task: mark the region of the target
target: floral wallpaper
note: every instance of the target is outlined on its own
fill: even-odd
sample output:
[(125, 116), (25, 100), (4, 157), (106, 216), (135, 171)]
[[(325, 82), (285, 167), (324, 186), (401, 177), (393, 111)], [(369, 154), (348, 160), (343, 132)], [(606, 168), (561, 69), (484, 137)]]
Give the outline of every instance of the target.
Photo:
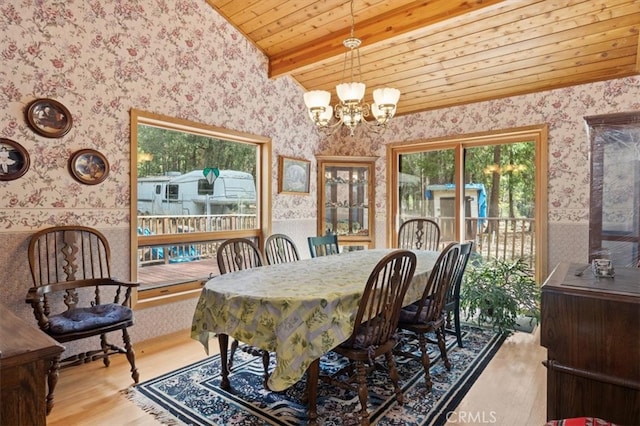
[[(116, 0), (112, 1), (88, 0), (0, 0), (0, 137), (18, 142), (30, 155), (30, 167), (22, 178), (0, 182), (0, 262), (7, 266), (0, 271), (0, 300), (29, 320), (34, 320), (23, 299), (30, 280), (25, 252), (29, 236), (36, 229), (59, 223), (81, 223), (105, 230), (113, 246), (127, 246), (129, 236), (130, 110), (134, 108), (272, 138), (272, 216), (275, 232), (292, 232), (301, 241), (315, 230), (316, 205), (315, 154), (338, 155), (376, 155), (376, 242), (383, 245), (386, 228), (386, 143), (408, 141), (548, 123), (549, 127), (549, 216), (551, 264), (576, 246), (585, 246), (584, 235), (588, 224), (589, 144), (582, 116), (640, 110), (640, 78), (631, 77), (397, 117), (384, 135), (358, 133), (355, 137), (339, 134), (324, 140), (311, 124), (304, 106), (301, 87), (288, 77), (269, 80), (266, 57), (225, 20), (204, 0)], [(193, 310), (193, 300), (137, 311), (134, 341), (189, 328)], [(59, 138), (46, 138), (35, 133), (24, 118), (27, 105), (36, 98), (52, 98), (68, 107), (74, 121), (70, 132)], [(305, 196), (277, 194), (277, 167), (279, 154), (312, 160), (310, 194)], [(88, 148), (96, 149), (106, 156), (110, 166), (108, 179), (97, 185), (83, 185), (73, 179), (68, 170), (68, 160), (75, 151)], [(129, 258), (127, 249), (115, 252), (118, 273), (127, 276)]]
[[(590, 169), (589, 156), (590, 144), (584, 116), (633, 111), (640, 111), (640, 76), (625, 78), (514, 97), (426, 112), (395, 118), (390, 129), (381, 134), (361, 133), (350, 139), (347, 132), (334, 138), (321, 141), (319, 151), (334, 154), (377, 155), (384, 159), (386, 151), (385, 145), (390, 142), (420, 140), (535, 125), (548, 124), (549, 171), (549, 223), (588, 224)], [(376, 182), (376, 213), (385, 215), (386, 174), (385, 161), (377, 161), (378, 174)]]
[[(129, 226), (129, 111), (134, 108), (269, 137), (273, 144), (273, 188), (277, 188), (276, 169), (278, 153), (312, 159), (318, 136), (305, 114), (301, 88), (289, 78), (268, 79), (266, 58), (204, 1), (188, 0), (154, 2), (131, 0), (110, 2), (77, 0), (62, 2), (0, 0), (0, 17), (2, 68), (0, 72), (0, 136), (18, 142), (29, 152), (31, 166), (23, 178), (1, 183), (0, 218), (4, 232), (37, 228), (56, 223), (82, 223), (97, 227)], [(37, 135), (26, 122), (24, 109), (35, 98), (52, 98), (67, 106), (73, 118), (73, 127), (67, 135), (53, 139)], [(105, 155), (110, 165), (109, 177), (101, 185), (87, 186), (74, 180), (67, 170), (68, 158), (82, 148), (96, 149)], [(275, 195), (273, 205), (286, 218), (315, 217), (315, 203), (296, 197)]]
[[(129, 275), (130, 112), (132, 108), (267, 137), (272, 140), (272, 201), (274, 232), (286, 221), (294, 221), (302, 235), (315, 231), (315, 196), (277, 195), (277, 165), (279, 155), (312, 159), (320, 137), (306, 116), (301, 87), (287, 76), (273, 81), (268, 77), (266, 57), (227, 22), (204, 0), (149, 1), (135, 0), (70, 0), (64, 1), (0, 0), (0, 136), (19, 143), (30, 155), (30, 167), (20, 179), (0, 182), (0, 260), (5, 266), (0, 272), (0, 302), (31, 323), (35, 319), (23, 299), (31, 281), (26, 252), (29, 238), (34, 230), (56, 224), (80, 223), (98, 228), (106, 234), (112, 246), (124, 249), (112, 250), (112, 271), (116, 277), (127, 279)], [(190, 299), (157, 307), (138, 310), (131, 338), (137, 341), (189, 329), (195, 301)], [(25, 119), (25, 108), (36, 98), (50, 98), (62, 103), (71, 112), (73, 127), (61, 138), (45, 138), (32, 130)], [(110, 165), (108, 179), (97, 185), (85, 185), (76, 181), (68, 171), (68, 160), (74, 152), (88, 148), (99, 150), (107, 159)], [(88, 349), (70, 344), (71, 351)], [(311, 190), (315, 194), (315, 180), (311, 180)]]

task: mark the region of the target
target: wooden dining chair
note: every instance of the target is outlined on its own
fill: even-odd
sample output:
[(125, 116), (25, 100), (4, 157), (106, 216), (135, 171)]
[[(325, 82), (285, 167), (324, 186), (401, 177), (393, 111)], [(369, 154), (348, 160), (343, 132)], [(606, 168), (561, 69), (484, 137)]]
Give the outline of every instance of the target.
[[(107, 368), (110, 364), (110, 355), (125, 354), (130, 365), (131, 376), (136, 384), (140, 378), (135, 363), (135, 353), (127, 330), (135, 323), (130, 303), (132, 290), (140, 284), (116, 280), (111, 276), (110, 261), (111, 252), (108, 241), (102, 233), (89, 227), (68, 225), (51, 227), (37, 232), (31, 237), (27, 251), (33, 285), (27, 292), (26, 301), (31, 306), (40, 329), (58, 342), (63, 343), (99, 336), (99, 348), (56, 360), (48, 370), (47, 414), (52, 410), (54, 392), (58, 379), (60, 369), (100, 359)], [(123, 347), (108, 343), (107, 334), (116, 331), (121, 331)]]
[(442, 358), (447, 370), (451, 370), (451, 364), (448, 358), (445, 342), (444, 327), (445, 320), (444, 307), (446, 297), (449, 287), (453, 284), (459, 264), (458, 260), (461, 249), (459, 243), (450, 243), (440, 254), (432, 270), (420, 300), (401, 309), (398, 329), (409, 331), (417, 336), (421, 354), (419, 355), (405, 351), (398, 347), (394, 352), (399, 355), (420, 360), (424, 367), (426, 387), (429, 391), (433, 387), (429, 371), (430, 367), (430, 360), (428, 355), (426, 334), (430, 332), (435, 333)]
[(221, 274), (257, 267), (263, 266), (264, 263), (262, 254), (254, 242), (246, 238), (232, 238), (226, 240), (219, 245), (216, 255), (218, 266)]
[[(226, 240), (219, 245), (216, 256), (219, 270), (221, 274), (225, 274), (237, 271), (263, 266), (264, 263), (262, 254), (254, 242), (246, 238), (232, 238)], [(270, 355), (268, 351), (248, 345), (240, 345), (238, 340), (234, 339), (231, 344), (230, 353), (228, 360), (228, 367), (231, 371), (236, 350), (240, 347), (242, 351), (262, 358), (264, 374), (264, 384), (266, 389), (269, 376), (269, 369)]]
[(264, 252), (266, 260), (268, 265), (298, 261), (300, 258), (296, 245), (291, 238), (284, 234), (273, 234), (266, 238)]
[[(449, 288), (445, 300), (444, 308), (446, 317), (445, 326), (445, 331), (456, 336), (457, 344), (461, 349), (463, 347), (460, 320), (460, 291), (467, 264), (472, 251), (473, 245), (472, 241), (460, 244), (460, 252), (458, 260), (458, 264), (453, 279), (453, 283)], [(451, 327), (451, 315), (453, 315), (454, 323), (454, 328)]]
[(398, 231), (398, 248), (406, 249), (429, 250), (437, 251), (439, 248), (441, 234), (439, 226), (435, 221), (424, 218), (416, 218), (405, 221), (400, 227)]
[(396, 331), (404, 297), (415, 271), (417, 260), (415, 253), (405, 250), (396, 250), (381, 259), (373, 269), (366, 283), (355, 318), (353, 331), (348, 339), (333, 349), (333, 351), (349, 359), (349, 365), (330, 376), (321, 376), (322, 380), (336, 386), (356, 391), (360, 404), (360, 425), (369, 425), (370, 421), (367, 409), (368, 392), (367, 387), (367, 373), (374, 368), (373, 361), (384, 355), (394, 390), (396, 399), (399, 404), (403, 404), (403, 394), (399, 384), (399, 376), (392, 353), (393, 348), (396, 344)]
[(333, 234), (327, 234), (329, 235), (322, 236), (308, 237), (308, 244), (310, 252), (310, 256), (313, 258), (320, 256), (339, 254), (339, 248), (337, 235)]

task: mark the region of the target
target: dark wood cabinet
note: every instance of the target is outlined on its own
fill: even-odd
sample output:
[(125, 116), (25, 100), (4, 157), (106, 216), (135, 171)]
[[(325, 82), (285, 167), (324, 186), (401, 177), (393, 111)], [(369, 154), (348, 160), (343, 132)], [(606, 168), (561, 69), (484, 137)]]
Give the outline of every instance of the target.
[(579, 275), (585, 264), (561, 263), (551, 274), (542, 287), (541, 312), (541, 345), (547, 348), (547, 360), (543, 362), (547, 368), (547, 420), (587, 416), (601, 418), (622, 425), (640, 425), (640, 268), (617, 268), (615, 278), (596, 278), (589, 268)]
[(60, 344), (37, 328), (23, 321), (14, 314), (6, 306), (0, 306), (0, 381), (0, 425), (46, 425), (46, 396), (47, 388), (46, 384), (47, 374), (52, 361), (59, 357), (65, 348)]

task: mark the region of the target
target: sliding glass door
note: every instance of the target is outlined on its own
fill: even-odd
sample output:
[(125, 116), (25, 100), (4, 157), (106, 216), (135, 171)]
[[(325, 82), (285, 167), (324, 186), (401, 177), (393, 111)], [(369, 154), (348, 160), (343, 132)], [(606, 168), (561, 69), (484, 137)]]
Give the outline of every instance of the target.
[(439, 149), (435, 150), (401, 154), (399, 164), (399, 202), (398, 206), (399, 218), (399, 225), (411, 218), (425, 217), (435, 220), (440, 226), (442, 235), (441, 240), (450, 241), (454, 239), (455, 234), (454, 225), (455, 209), (453, 199), (455, 192), (455, 168), (454, 161), (455, 153), (453, 149)]
[(514, 259), (522, 258), (539, 277), (547, 273), (541, 260), (546, 259), (546, 247), (541, 247), (542, 237), (546, 232), (546, 127), (521, 131), (479, 135), (447, 141), (424, 141), (389, 146), (391, 211), (388, 241), (395, 247), (397, 230), (404, 221), (416, 217), (428, 217), (440, 225), (442, 246), (452, 241), (474, 240), (476, 253), (484, 258)]

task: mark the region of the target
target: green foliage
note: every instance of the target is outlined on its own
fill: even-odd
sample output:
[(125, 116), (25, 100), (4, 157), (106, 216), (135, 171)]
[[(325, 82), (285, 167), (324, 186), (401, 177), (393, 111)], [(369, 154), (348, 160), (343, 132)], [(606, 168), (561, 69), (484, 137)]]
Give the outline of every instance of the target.
[(250, 144), (218, 139), (212, 137), (151, 126), (139, 125), (137, 134), (138, 152), (144, 152), (154, 155), (151, 161), (138, 163), (138, 176), (161, 176), (169, 172), (186, 173), (193, 170), (215, 167), (219, 169), (229, 169), (249, 172), (255, 176), (256, 168), (256, 148)]
[(539, 321), (540, 311), (539, 305), (540, 299), (540, 290), (526, 263), (521, 259), (515, 260), (507, 260), (494, 259), (485, 263), (474, 264), (470, 262), (465, 272), (463, 284), (461, 290), (461, 308), (466, 314), (467, 319), (477, 314), (476, 321), (480, 324), (487, 324), (503, 332), (511, 332), (516, 325), (516, 318), (523, 315), (531, 317)]
[[(529, 140), (517, 143), (469, 147), (465, 149), (464, 164), (464, 182), (484, 184), (487, 192), (488, 213), (490, 217), (533, 217), (533, 207), (535, 203), (535, 169), (536, 145)], [(423, 198), (424, 185), (439, 184), (449, 184), (455, 182), (455, 172), (454, 149), (440, 149), (436, 150), (408, 153), (400, 155), (400, 165), (399, 170), (403, 173), (420, 178), (422, 182), (414, 188), (400, 188), (402, 198), (407, 199), (410, 192), (414, 197)]]

